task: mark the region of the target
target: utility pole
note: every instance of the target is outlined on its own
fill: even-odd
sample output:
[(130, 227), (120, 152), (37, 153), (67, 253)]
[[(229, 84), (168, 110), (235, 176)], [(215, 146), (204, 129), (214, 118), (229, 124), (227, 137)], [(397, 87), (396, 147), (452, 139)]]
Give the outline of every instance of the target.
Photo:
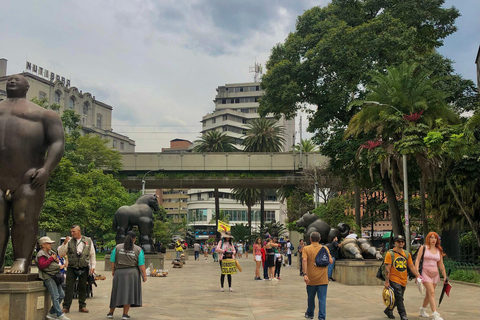
[(299, 169), (302, 169), (303, 167), (303, 162), (302, 155), (303, 151), (302, 138), (302, 118), (300, 115), (299, 127), (300, 145), (300, 151), (299, 156), (300, 154), (299, 163)]

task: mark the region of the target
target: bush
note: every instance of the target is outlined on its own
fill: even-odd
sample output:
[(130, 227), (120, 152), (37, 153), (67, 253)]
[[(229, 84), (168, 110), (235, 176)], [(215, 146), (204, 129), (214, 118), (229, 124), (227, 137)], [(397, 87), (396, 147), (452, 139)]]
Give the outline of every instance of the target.
[(13, 253), (13, 249), (11, 241), (9, 241), (6, 249), (5, 260), (4, 265), (6, 266), (10, 266), (13, 264), (14, 260)]
[(450, 279), (453, 280), (461, 281), (465, 282), (474, 283), (480, 284), (480, 274), (477, 270), (467, 269), (457, 269), (451, 272)]

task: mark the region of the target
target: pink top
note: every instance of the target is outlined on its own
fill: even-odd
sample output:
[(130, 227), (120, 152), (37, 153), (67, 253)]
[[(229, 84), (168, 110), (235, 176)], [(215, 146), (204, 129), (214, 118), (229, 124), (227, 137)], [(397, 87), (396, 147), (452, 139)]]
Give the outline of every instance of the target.
[(254, 255), (261, 255), (261, 245), (255, 243), (253, 246)]
[[(234, 260), (236, 252), (236, 251), (232, 243), (231, 245), (228, 241), (223, 244), (223, 238), (218, 244), (216, 250), (215, 248), (215, 252), (220, 254), (218, 258), (221, 260), (223, 259), (223, 253), (226, 252), (232, 252), (232, 257)], [(223, 245), (223, 250), (222, 247), (222, 243)]]
[(440, 252), (437, 248), (437, 253), (433, 254), (428, 250), (426, 246), (424, 246), (425, 254), (424, 252), (423, 261), (422, 273), (421, 275), (424, 281), (427, 282), (437, 283), (439, 280), (438, 264), (437, 264), (440, 260)]

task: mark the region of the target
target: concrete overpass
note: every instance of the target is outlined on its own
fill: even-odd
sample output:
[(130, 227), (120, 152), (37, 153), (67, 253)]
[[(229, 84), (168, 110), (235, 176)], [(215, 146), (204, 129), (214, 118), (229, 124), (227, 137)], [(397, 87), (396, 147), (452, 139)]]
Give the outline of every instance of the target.
[(287, 185), (295, 185), (301, 182), (303, 168), (322, 165), (327, 163), (328, 159), (317, 153), (310, 153), (301, 155), (297, 153), (250, 153), (236, 152), (234, 153), (122, 153), (123, 169), (120, 173), (120, 180), (123, 186), (129, 189), (142, 189), (142, 179), (144, 179), (148, 189), (161, 188), (278, 188)]

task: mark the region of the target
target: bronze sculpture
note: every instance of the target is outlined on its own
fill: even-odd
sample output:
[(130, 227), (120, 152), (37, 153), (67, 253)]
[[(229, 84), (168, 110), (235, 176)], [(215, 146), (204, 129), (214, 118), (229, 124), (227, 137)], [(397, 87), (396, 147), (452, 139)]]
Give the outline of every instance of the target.
[(152, 253), (155, 251), (153, 246), (152, 237), (154, 222), (153, 212), (159, 210), (159, 207), (156, 195), (142, 195), (137, 200), (135, 204), (130, 206), (123, 206), (119, 208), (115, 214), (113, 224), (113, 230), (116, 231), (116, 243), (119, 244), (123, 243), (127, 232), (133, 229), (133, 225), (137, 225), (140, 233), (140, 244), (145, 253)]
[(4, 264), (6, 249), (9, 238), (9, 219), (12, 215), (13, 224), (11, 229), (14, 258), (14, 262), (8, 273), (19, 274), (29, 273), (30, 263), (38, 232), (38, 220), (45, 196), (45, 185), (50, 175), (61, 159), (64, 152), (64, 133), (61, 120), (58, 114), (54, 111), (45, 109), (27, 100), (26, 95), (29, 88), (28, 80), (21, 75), (12, 75), (8, 78), (6, 86), (7, 97), (5, 101), (0, 102), (0, 273), (4, 273)]

